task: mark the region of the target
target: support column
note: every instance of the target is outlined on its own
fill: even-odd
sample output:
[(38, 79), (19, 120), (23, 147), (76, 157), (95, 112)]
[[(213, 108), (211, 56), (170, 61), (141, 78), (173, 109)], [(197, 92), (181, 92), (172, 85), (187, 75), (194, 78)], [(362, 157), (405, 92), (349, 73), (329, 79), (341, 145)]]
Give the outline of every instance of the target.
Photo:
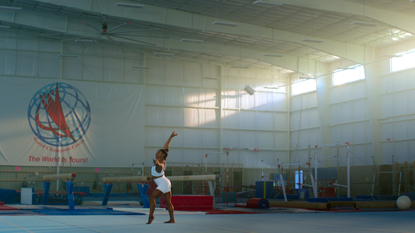
[(384, 164), (383, 158), (382, 147), (381, 140), (382, 142), (382, 127), (379, 119), (383, 118), (382, 117), (382, 102), (380, 101), (381, 87), (380, 71), (385, 68), (381, 67), (387, 64), (383, 61), (381, 62), (373, 63), (365, 66), (365, 74), (366, 86), (368, 102), (369, 116), (372, 133), (372, 148), (376, 164)]
[[(331, 94), (332, 78), (331, 74), (317, 78), (318, 109), (320, 122), (321, 135), (322, 139), (322, 144), (329, 144), (333, 143), (332, 138), (332, 134), (330, 124), (331, 126), (331, 109), (330, 105), (331, 101)], [(329, 70), (327, 65), (320, 64), (319, 72), (322, 73), (327, 74)], [(325, 157), (331, 156), (331, 152), (330, 148), (323, 148), (322, 150)], [(318, 179), (317, 176), (313, 178)]]

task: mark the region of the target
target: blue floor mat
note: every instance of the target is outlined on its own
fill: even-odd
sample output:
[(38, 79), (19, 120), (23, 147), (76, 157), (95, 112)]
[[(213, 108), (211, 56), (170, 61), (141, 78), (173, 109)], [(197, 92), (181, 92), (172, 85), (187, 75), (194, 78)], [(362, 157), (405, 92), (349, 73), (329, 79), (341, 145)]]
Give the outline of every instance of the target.
[(130, 212), (120, 211), (115, 211), (111, 209), (77, 209), (70, 211), (71, 210), (53, 209), (39, 209), (35, 210), (31, 210), (34, 212), (46, 215), (146, 215), (143, 213)]

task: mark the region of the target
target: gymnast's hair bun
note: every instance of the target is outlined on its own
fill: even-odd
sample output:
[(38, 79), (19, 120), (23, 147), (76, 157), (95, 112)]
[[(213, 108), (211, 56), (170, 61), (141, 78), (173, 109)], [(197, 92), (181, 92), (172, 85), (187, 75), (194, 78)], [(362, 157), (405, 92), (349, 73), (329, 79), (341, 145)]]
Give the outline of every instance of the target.
[(169, 152), (169, 149), (165, 149), (166, 152)]

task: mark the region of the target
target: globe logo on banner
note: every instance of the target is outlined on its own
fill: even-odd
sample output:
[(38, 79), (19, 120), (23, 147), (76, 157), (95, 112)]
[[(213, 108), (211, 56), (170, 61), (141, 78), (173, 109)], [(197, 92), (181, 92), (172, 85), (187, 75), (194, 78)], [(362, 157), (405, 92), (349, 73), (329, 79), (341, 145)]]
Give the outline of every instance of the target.
[(84, 95), (76, 88), (66, 83), (52, 83), (42, 88), (36, 92), (30, 102), (28, 110), (28, 119), (31, 129), (38, 139), (52, 146), (68, 146), (73, 144), (80, 140), (86, 133), (89, 127), (91, 120), (91, 113), (90, 106)]

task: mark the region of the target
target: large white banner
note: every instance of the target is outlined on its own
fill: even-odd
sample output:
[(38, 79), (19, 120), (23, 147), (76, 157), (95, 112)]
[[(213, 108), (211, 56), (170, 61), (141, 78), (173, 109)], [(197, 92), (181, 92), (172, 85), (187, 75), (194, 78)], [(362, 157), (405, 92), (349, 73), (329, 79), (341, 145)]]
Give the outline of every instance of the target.
[(131, 166), (132, 163), (142, 162), (144, 149), (144, 102), (141, 98), (143, 90), (142, 85), (100, 83), (63, 80), (0, 77), (0, 163), (6, 165), (57, 166), (116, 167)]

